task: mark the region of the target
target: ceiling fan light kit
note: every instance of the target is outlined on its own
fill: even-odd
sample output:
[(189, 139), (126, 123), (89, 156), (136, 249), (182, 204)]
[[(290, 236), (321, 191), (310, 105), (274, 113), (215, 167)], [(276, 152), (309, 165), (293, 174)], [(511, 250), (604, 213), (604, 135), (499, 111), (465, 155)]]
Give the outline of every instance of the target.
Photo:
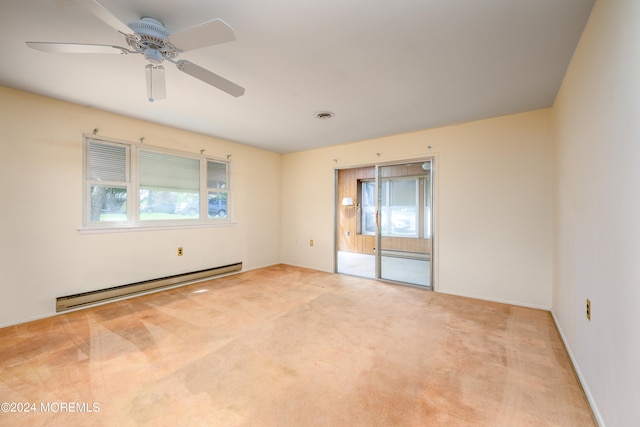
[(147, 95), (149, 102), (152, 102), (166, 98), (166, 89), (164, 69), (161, 65), (154, 65), (150, 63), (146, 65), (145, 69), (146, 73)]
[(35, 42), (25, 42), (29, 47), (41, 51), (55, 53), (100, 53), (143, 54), (147, 63), (145, 70), (148, 101), (152, 102), (166, 98), (166, 89), (164, 68), (161, 64), (166, 60), (175, 64), (179, 70), (235, 97), (242, 96), (245, 90), (240, 86), (204, 68), (185, 60), (175, 60), (180, 53), (234, 40), (235, 35), (231, 27), (219, 19), (211, 20), (196, 26), (173, 34), (165, 28), (161, 21), (146, 16), (127, 25), (122, 22), (96, 0), (74, 0), (80, 5), (105, 23), (123, 34), (130, 49), (118, 46), (90, 44)]

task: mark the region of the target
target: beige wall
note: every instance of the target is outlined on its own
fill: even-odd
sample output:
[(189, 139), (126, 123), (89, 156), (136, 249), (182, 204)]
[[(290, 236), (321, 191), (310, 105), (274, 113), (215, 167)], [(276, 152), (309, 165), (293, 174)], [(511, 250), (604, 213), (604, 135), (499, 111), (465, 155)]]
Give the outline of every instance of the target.
[[(334, 268), (334, 169), (338, 168), (435, 156), (436, 242), (436, 287), (439, 291), (540, 307), (551, 307), (601, 426), (640, 426), (640, 347), (637, 306), (640, 301), (640, 191), (640, 2), (629, 0), (598, 0), (568, 71), (553, 109), (549, 109), (281, 156), (235, 144), (0, 87), (0, 326), (52, 314), (56, 296), (90, 290), (242, 260), (248, 269), (280, 262), (328, 271)], [(236, 226), (187, 230), (81, 235), (82, 189), (81, 134), (97, 127), (104, 136), (136, 141), (143, 135), (148, 144), (196, 152), (202, 149), (220, 156), (233, 155)], [(592, 301), (592, 321), (585, 319), (585, 299)], [(176, 258), (175, 247), (185, 246), (185, 257)]]
[[(344, 145), (284, 155), (282, 163), (282, 262), (328, 271), (334, 270), (334, 169), (358, 165), (423, 158), (435, 154), (436, 239), (435, 244), (436, 290), (445, 292), (544, 308), (551, 307), (552, 149), (551, 111), (543, 110)], [(308, 246), (311, 238), (316, 245)]]
[[(242, 261), (246, 270), (277, 263), (280, 234), (280, 155), (199, 135), (14, 90), (0, 87), (0, 306), (0, 326), (54, 314), (56, 297)], [(207, 154), (222, 158), (230, 154), (236, 225), (224, 227), (100, 234), (79, 234), (82, 223), (82, 133), (91, 133), (94, 128), (99, 128), (99, 135), (135, 142), (145, 136), (145, 144), (198, 153), (203, 148)], [(176, 257), (177, 246), (184, 246), (184, 257)]]
[[(0, 324), (8, 324), (52, 314), (55, 297), (243, 260), (247, 269), (282, 262), (333, 272), (334, 246), (334, 170), (339, 167), (422, 158), (432, 155), (436, 157), (435, 197), (437, 202), (435, 251), (436, 289), (444, 292), (546, 308), (551, 304), (550, 110), (538, 111), (282, 156), (219, 140), (5, 88), (1, 89), (3, 136), (1, 150), (2, 201), (11, 208), (2, 210), (2, 271), (2, 311)], [(205, 149), (212, 155), (232, 155), (235, 217), (237, 224), (230, 227), (104, 234), (80, 234), (82, 205), (82, 134), (98, 127), (101, 135), (135, 142), (143, 135), (147, 144), (195, 152)], [(177, 245), (185, 248), (185, 257), (178, 258), (175, 254)]]
[[(597, 1), (554, 105), (556, 167), (555, 254), (553, 312), (601, 425), (616, 426), (640, 426), (640, 317), (638, 313), (640, 296), (640, 2), (629, 0)], [(585, 314), (586, 298), (592, 301), (592, 319), (588, 321)]]

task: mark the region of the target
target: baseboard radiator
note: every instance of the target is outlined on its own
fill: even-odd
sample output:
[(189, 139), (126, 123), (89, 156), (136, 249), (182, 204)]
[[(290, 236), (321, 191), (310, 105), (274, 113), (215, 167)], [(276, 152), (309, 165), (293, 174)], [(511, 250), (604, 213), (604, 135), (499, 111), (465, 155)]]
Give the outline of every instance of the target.
[(56, 312), (61, 312), (125, 297), (133, 296), (139, 294), (189, 282), (235, 272), (241, 271), (242, 267), (242, 262), (232, 264), (208, 269), (140, 282), (93, 291), (60, 297), (56, 298)]

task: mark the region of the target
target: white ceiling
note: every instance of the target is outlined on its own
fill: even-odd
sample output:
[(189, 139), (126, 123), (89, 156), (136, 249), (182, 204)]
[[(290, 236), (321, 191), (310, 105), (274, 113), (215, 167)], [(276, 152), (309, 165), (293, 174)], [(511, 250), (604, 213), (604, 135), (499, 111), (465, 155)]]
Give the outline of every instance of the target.
[[(236, 40), (179, 55), (246, 88), (245, 96), (235, 98), (181, 72), (170, 63), (165, 64), (168, 99), (151, 103), (146, 100), (144, 57), (138, 55), (54, 54), (29, 49), (24, 41), (76, 42), (127, 46), (124, 37), (71, 0), (0, 0), (0, 84), (158, 123), (169, 125), (280, 153), (293, 152), (536, 109), (551, 106), (595, 0), (328, 0), (316, 1), (290, 0), (97, 0), (125, 23), (147, 15), (159, 19), (173, 33), (219, 17), (235, 30)], [(336, 113), (333, 120), (317, 120), (313, 113), (326, 110)]]

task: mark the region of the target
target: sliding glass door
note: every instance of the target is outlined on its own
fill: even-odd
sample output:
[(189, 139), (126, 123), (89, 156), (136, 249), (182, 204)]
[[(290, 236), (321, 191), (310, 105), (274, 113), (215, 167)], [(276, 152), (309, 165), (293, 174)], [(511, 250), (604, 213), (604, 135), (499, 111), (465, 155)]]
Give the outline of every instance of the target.
[(431, 262), (432, 250), (432, 160), (425, 160), (409, 163), (363, 167), (337, 171), (336, 185), (338, 200), (338, 208), (336, 220), (337, 243), (336, 272), (428, 287), (432, 286)]
[(379, 166), (377, 174), (377, 248), (377, 278), (427, 287), (431, 287), (432, 207), (432, 193), (431, 160), (413, 163)]

